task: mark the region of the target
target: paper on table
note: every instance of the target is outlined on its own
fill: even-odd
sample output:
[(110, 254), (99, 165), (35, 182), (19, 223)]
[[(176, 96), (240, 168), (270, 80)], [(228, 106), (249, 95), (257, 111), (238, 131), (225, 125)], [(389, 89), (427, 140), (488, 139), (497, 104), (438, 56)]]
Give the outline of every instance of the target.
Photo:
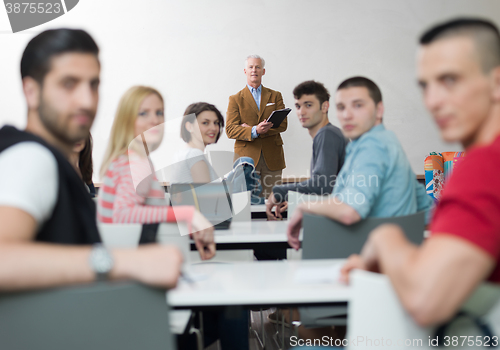
[(189, 283), (193, 283), (202, 281), (208, 279), (209, 275), (202, 273), (198, 273), (194, 272), (186, 266), (182, 267), (182, 272), (180, 278), (181, 279)]
[(341, 264), (333, 264), (335, 265), (316, 267), (302, 267), (298, 269), (296, 273), (294, 278), (294, 282), (299, 284), (320, 283), (330, 283), (339, 281), (340, 275)]

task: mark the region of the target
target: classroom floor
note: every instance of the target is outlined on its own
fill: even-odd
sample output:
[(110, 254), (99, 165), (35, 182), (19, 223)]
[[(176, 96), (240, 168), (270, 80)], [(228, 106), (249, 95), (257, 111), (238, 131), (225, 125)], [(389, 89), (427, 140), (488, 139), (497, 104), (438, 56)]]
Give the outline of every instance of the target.
[[(263, 310), (263, 315), (265, 335), (265, 340), (266, 350), (276, 350), (280, 349), (278, 344), (281, 333), (276, 334), (278, 326), (270, 322), (266, 316), (271, 313), (276, 309)], [(260, 312), (251, 311), (251, 328), (258, 331), (260, 337), (261, 327), (261, 321)], [(261, 350), (262, 348), (254, 332), (251, 332), (249, 338), (250, 350)], [(289, 343), (289, 339), (291, 335), (291, 331), (290, 328), (285, 327), (285, 337), (286, 349), (290, 348)], [(219, 350), (218, 342), (205, 349), (208, 350)], [(281, 331), (281, 325), (280, 328), (280, 333)]]

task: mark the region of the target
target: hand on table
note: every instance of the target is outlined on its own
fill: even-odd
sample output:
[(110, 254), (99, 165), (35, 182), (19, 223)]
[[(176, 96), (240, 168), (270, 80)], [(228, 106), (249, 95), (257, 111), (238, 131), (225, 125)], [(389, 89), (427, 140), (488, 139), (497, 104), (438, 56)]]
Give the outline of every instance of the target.
[(297, 250), (300, 248), (300, 239), (299, 241), (300, 230), (302, 227), (303, 212), (300, 206), (298, 206), (293, 215), (289, 220), (289, 223), (287, 229), (287, 236), (289, 245), (293, 248)]
[[(288, 207), (287, 202), (283, 202), (281, 203), (277, 202), (274, 193), (271, 193), (271, 194), (268, 198), (266, 205), (266, 213), (268, 220), (273, 220), (282, 219), (282, 217), (281, 213)], [(275, 213), (272, 212), (273, 207), (277, 207), (275, 209)]]
[(193, 232), (192, 236), (198, 251), (202, 260), (207, 260), (215, 256), (216, 250), (214, 239), (214, 227), (199, 211), (195, 210), (193, 217), (192, 224), (192, 230)]
[[(149, 244), (141, 246), (136, 250), (128, 252), (129, 259), (121, 260), (121, 265), (116, 268), (124, 268), (128, 271), (126, 275), (131, 278), (142, 283), (157, 287), (172, 288), (176, 286), (180, 274), (182, 261), (182, 254), (177, 247), (170, 245)], [(120, 264), (117, 259), (117, 265)]]
[(282, 213), (286, 211), (288, 207), (288, 202), (286, 201), (278, 204), (275, 209), (275, 214), (278, 218), (282, 219)]

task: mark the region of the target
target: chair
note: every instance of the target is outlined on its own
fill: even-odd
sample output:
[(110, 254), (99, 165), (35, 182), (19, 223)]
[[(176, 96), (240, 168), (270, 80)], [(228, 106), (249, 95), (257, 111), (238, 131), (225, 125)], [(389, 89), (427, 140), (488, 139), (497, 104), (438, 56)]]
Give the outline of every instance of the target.
[[(429, 341), (435, 338), (436, 327), (423, 328), (416, 325), (410, 316), (403, 308), (387, 276), (360, 270), (354, 270), (350, 276), (352, 292), (348, 308), (349, 312), (348, 329), (349, 349), (395, 348), (402, 349), (436, 349), (436, 341), (429, 347)], [(485, 315), (482, 319), (497, 331), (500, 324), (500, 286), (485, 283), (480, 286), (460, 309), (476, 316)], [(474, 342), (479, 334), (471, 334), (471, 327), (464, 331), (465, 323), (461, 325), (461, 331), (458, 324), (450, 326), (450, 331), (454, 329), (453, 336), (458, 336), (460, 345), (466, 336), (474, 336)], [(473, 349), (480, 348), (466, 343), (463, 348)], [(352, 339), (358, 339), (363, 341), (350, 344)], [(483, 342), (485, 336), (479, 335)], [(382, 338), (385, 343), (381, 344)]]
[(101, 282), (90, 285), (36, 291), (12, 293), (0, 293), (0, 340), (2, 349), (17, 350), (64, 350), (113, 349), (128, 350), (147, 349), (175, 350), (174, 341), (169, 330), (169, 316), (168, 307), (165, 301), (165, 291), (131, 283), (117, 283)]
[[(143, 226), (142, 224), (112, 224), (98, 223), (99, 232), (104, 245), (109, 248), (134, 248), (138, 246)], [(189, 260), (190, 244), (189, 235), (181, 235), (181, 231), (187, 231), (187, 229), (183, 223), (163, 223), (159, 225), (157, 236), (157, 241), (162, 244), (172, 244), (177, 246), (181, 251), (188, 262)]]
[[(425, 212), (423, 211), (411, 215), (387, 218), (368, 218), (352, 225), (347, 226), (330, 219), (320, 216), (304, 214), (303, 222), (302, 259), (341, 259), (346, 258), (353, 254), (359, 254), (371, 231), (382, 224), (389, 223), (397, 224), (402, 227), (408, 239), (416, 244), (420, 244), (424, 239)], [(339, 304), (327, 307), (318, 307), (300, 308), (301, 322), (294, 322), (296, 326), (302, 324), (307, 327), (319, 327), (341, 325), (346, 325), (347, 303), (337, 303)]]
[(232, 196), (233, 212), (234, 210), (233, 222), (251, 222), (251, 194), (250, 190), (245, 192), (233, 193)]
[(386, 218), (368, 218), (357, 223), (349, 226), (344, 225), (333, 220), (320, 216), (304, 214), (303, 223), (302, 259), (340, 259), (349, 257), (352, 254), (359, 254), (371, 231), (382, 224), (389, 223), (397, 224), (402, 227), (407, 238), (412, 242), (419, 245), (423, 240), (424, 236), (425, 218), (425, 212), (422, 211), (415, 214), (405, 216)]
[(452, 173), (453, 169), (465, 156), (465, 152), (443, 152), (441, 153), (431, 152), (424, 160), (425, 183), (427, 192), (436, 202), (439, 199), (442, 188), (445, 182)]

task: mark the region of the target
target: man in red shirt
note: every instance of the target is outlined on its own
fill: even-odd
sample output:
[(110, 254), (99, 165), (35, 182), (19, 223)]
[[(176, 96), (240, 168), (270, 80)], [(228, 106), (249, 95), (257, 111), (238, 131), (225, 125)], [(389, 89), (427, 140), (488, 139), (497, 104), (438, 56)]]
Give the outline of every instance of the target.
[(451, 318), (461, 305), (480, 283), (486, 280), (500, 283), (500, 39), (500, 35), (496, 26), (490, 22), (476, 19), (458, 19), (436, 26), (421, 36), (417, 62), (418, 78), (423, 94), (424, 102), (440, 129), (443, 139), (448, 142), (461, 142), (468, 155), (455, 169), (452, 176), (446, 184), (431, 224), (431, 236), (419, 248), (408, 242), (400, 228), (396, 226), (382, 226), (372, 232), (360, 255), (352, 255), (342, 269), (343, 277), (347, 280), (349, 271), (355, 268), (381, 272), (388, 275), (404, 307), (420, 325), (425, 326), (441, 323)]

